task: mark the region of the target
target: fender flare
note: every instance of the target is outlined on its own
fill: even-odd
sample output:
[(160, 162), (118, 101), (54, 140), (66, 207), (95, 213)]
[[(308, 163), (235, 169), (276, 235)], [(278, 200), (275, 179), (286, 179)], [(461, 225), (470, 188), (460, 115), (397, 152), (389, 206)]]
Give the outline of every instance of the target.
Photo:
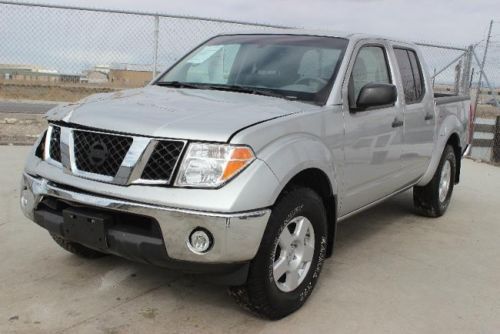
[(301, 172), (308, 169), (317, 169), (324, 173), (328, 179), (332, 195), (336, 196), (338, 193), (338, 187), (336, 179), (337, 169), (333, 155), (329, 148), (318, 138), (309, 134), (300, 133), (282, 137), (274, 141), (262, 149), (258, 154), (258, 158), (264, 161), (275, 175), (278, 180), (279, 185), (271, 197), (274, 203), (288, 183), (297, 175)]
[(435, 142), (435, 147), (428, 167), (425, 173), (416, 185), (419, 186), (424, 186), (428, 184), (432, 179), (437, 169), (446, 145), (451, 137), (451, 136), (455, 134), (460, 137), (460, 123), (458, 119), (454, 116), (448, 116), (441, 124)]

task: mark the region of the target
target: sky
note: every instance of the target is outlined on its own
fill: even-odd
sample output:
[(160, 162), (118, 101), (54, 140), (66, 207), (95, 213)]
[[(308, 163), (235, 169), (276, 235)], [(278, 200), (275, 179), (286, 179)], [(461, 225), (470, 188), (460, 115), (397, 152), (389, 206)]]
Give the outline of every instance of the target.
[[(500, 0), (271, 0), (77, 0), (17, 0), (21, 2), (34, 2), (50, 4), (206, 17), (290, 26), (376, 34), (417, 42), (423, 42), (462, 47), (485, 40), (490, 19), (496, 20), (493, 32), (493, 43), (486, 68), (491, 81), (500, 82)], [(149, 65), (153, 64), (153, 22), (151, 17), (72, 11), (66, 11), (14, 6), (4, 6), (0, 5), (0, 41), (2, 48), (0, 63), (37, 64), (66, 73), (78, 73), (97, 64), (128, 63)], [(160, 23), (159, 62), (160, 69), (164, 68), (205, 39), (221, 32), (234, 31), (234, 26), (182, 20), (162, 19)], [(423, 52), (430, 70), (439, 70), (460, 54), (449, 50), (426, 48)], [(453, 81), (453, 67), (440, 77), (447, 82)], [(482, 48), (477, 48), (478, 58), (482, 57)]]
[(212, 17), (306, 27), (358, 32), (366, 32), (422, 41), (430, 41), (456, 45), (465, 45), (485, 38), (487, 27), (491, 19), (500, 20), (500, 0), (273, 0), (203, 0), (91, 0), (33, 0), (36, 2), (51, 3), (63, 5), (88, 6), (100, 8), (108, 8)]

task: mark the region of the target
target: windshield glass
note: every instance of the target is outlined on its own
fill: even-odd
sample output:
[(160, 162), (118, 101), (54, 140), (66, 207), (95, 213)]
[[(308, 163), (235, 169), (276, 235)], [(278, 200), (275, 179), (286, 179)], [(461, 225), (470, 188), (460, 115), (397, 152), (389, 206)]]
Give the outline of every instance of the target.
[(329, 37), (290, 35), (232, 35), (213, 38), (189, 54), (174, 66), (156, 82), (156, 84), (192, 88), (232, 90), (247, 93), (268, 95), (311, 102), (318, 104), (324, 104), (327, 98), (348, 42), (346, 39)]

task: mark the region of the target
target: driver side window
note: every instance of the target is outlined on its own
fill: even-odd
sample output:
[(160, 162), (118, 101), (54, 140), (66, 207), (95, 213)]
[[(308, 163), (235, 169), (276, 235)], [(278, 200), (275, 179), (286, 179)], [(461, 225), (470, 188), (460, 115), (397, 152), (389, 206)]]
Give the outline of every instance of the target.
[(349, 103), (351, 108), (355, 108), (361, 89), (367, 84), (372, 83), (391, 83), (386, 56), (385, 55), (385, 49), (380, 46), (366, 46), (361, 48), (358, 54), (352, 70), (349, 85)]

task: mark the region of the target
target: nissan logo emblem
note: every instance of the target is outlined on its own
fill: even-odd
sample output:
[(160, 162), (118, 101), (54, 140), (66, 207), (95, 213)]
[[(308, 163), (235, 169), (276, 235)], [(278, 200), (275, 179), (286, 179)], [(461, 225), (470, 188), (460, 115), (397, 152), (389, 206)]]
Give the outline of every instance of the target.
[(108, 151), (107, 146), (102, 142), (104, 141), (96, 141), (90, 146), (88, 154), (88, 158), (90, 162), (93, 166), (98, 167), (102, 165), (106, 160), (108, 155)]

